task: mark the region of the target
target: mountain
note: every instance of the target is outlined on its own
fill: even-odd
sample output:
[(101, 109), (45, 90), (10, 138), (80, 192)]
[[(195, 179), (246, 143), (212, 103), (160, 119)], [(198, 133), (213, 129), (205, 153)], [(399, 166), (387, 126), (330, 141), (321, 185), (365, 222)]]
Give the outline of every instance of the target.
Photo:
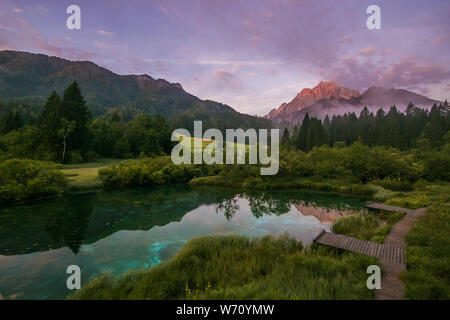
[(440, 102), (404, 89), (389, 89), (373, 86), (369, 88), (361, 94), (358, 90), (342, 87), (336, 82), (329, 82), (321, 81), (317, 86), (312, 89), (306, 88), (300, 91), (293, 100), (288, 103), (284, 103), (277, 109), (272, 109), (266, 117), (277, 122), (284, 121), (297, 123), (302, 121), (304, 116), (307, 112), (312, 116), (322, 119), (327, 115), (329, 116), (343, 114), (347, 112), (354, 112), (358, 115), (366, 105), (370, 111), (376, 112), (380, 107), (387, 111), (392, 105), (396, 105), (397, 109), (404, 111), (410, 102), (417, 106), (428, 109), (435, 103), (439, 104)]
[(19, 103), (26, 106), (30, 112), (37, 113), (53, 90), (61, 94), (66, 87), (73, 81), (77, 81), (87, 102), (88, 107), (94, 117), (109, 115), (117, 110), (124, 120), (132, 119), (136, 114), (162, 115), (174, 125), (189, 129), (193, 126), (194, 119), (205, 121), (204, 127), (228, 128), (243, 127), (266, 128), (272, 126), (272, 122), (264, 118), (255, 117), (240, 113), (228, 106), (214, 101), (202, 100), (186, 92), (179, 83), (171, 83), (162, 79), (155, 79), (148, 75), (120, 75), (88, 61), (71, 61), (56, 57), (52, 57), (45, 55), (14, 51), (0, 51), (0, 108), (0, 113), (4, 113)]

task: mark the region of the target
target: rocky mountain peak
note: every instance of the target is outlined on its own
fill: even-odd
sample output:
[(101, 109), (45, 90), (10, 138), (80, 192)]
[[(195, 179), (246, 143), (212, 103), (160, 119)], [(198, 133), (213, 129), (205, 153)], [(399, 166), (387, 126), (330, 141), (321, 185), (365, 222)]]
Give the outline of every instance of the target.
[(279, 108), (270, 112), (267, 116), (272, 119), (281, 114), (285, 114), (299, 111), (314, 104), (317, 101), (324, 99), (350, 99), (354, 97), (358, 97), (361, 95), (359, 91), (341, 86), (340, 84), (334, 81), (320, 81), (316, 87), (312, 88), (305, 88), (300, 91), (293, 100), (288, 103), (281, 104)]
[(393, 105), (396, 105), (399, 110), (403, 111), (410, 102), (416, 105), (424, 108), (428, 108), (439, 101), (431, 99), (413, 92), (402, 89), (386, 88), (375, 86), (371, 86), (361, 94), (358, 90), (342, 87), (339, 83), (332, 81), (321, 81), (318, 85), (313, 88), (306, 88), (301, 90), (291, 102), (281, 104), (278, 109), (274, 109), (266, 116), (270, 119), (278, 121), (300, 122), (303, 118), (307, 111), (311, 115), (322, 119), (327, 115), (330, 116), (347, 112), (354, 112), (358, 115), (363, 108), (367, 107), (374, 112), (380, 108), (387, 110)]

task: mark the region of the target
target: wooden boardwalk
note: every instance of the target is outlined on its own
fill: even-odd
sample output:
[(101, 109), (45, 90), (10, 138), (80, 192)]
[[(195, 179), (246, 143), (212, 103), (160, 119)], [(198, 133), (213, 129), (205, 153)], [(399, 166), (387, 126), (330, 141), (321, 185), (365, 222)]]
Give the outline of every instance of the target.
[(398, 264), (406, 265), (405, 248), (401, 248), (389, 245), (353, 238), (330, 232), (322, 232), (314, 241), (317, 243), (362, 254), (374, 257)]
[(421, 212), (426, 210), (428, 208), (424, 208), (416, 209), (416, 210), (399, 207), (383, 204), (374, 202), (370, 202), (366, 204), (365, 203), (365, 207), (369, 209), (374, 209), (378, 210), (391, 211), (403, 212), (407, 214), (412, 214), (421, 213)]
[(401, 300), (405, 299), (404, 292), (404, 284), (399, 278), (399, 274), (406, 269), (406, 243), (405, 236), (412, 225), (421, 213), (425, 212), (428, 208), (422, 208), (414, 210), (375, 203), (370, 203), (365, 206), (372, 209), (377, 209), (391, 211), (398, 211), (407, 213), (403, 218), (392, 227), (383, 244), (358, 239), (324, 231), (314, 240), (317, 243), (366, 255), (378, 258), (382, 267), (383, 271), (381, 279), (381, 289), (375, 291), (375, 299), (380, 300)]

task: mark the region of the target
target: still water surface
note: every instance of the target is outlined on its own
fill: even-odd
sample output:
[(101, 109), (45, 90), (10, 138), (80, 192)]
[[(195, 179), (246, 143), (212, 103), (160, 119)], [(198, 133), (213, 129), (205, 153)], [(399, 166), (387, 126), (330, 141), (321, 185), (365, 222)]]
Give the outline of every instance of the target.
[(184, 185), (146, 189), (132, 189), (75, 194), (54, 199), (25, 205), (0, 208), (0, 299), (62, 299), (71, 293), (66, 287), (66, 267), (75, 264), (81, 268), (82, 284), (106, 271), (118, 275), (132, 269), (149, 268), (169, 259), (192, 238), (204, 235), (236, 234), (249, 236), (280, 235), (286, 233), (309, 245), (314, 237), (323, 230), (329, 230), (335, 218), (363, 208), (363, 201), (355, 198), (293, 190), (262, 192), (238, 192), (229, 189), (215, 188), (194, 188)]

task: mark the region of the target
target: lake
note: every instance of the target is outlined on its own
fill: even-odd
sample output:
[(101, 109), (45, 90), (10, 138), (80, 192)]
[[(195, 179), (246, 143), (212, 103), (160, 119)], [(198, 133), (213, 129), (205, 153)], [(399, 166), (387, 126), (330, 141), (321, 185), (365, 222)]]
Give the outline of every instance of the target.
[(132, 269), (148, 268), (170, 259), (192, 238), (207, 235), (237, 234), (253, 237), (268, 235), (277, 236), (286, 233), (308, 245), (323, 230), (329, 230), (335, 218), (363, 209), (364, 202), (358, 198), (295, 190), (242, 192), (230, 189), (190, 187), (186, 184), (153, 188), (127, 189), (74, 194), (24, 205), (0, 208), (0, 299), (63, 299), (72, 292), (66, 288), (67, 275), (66, 270), (69, 265), (78, 265), (81, 269), (82, 284), (106, 271), (118, 275)]

